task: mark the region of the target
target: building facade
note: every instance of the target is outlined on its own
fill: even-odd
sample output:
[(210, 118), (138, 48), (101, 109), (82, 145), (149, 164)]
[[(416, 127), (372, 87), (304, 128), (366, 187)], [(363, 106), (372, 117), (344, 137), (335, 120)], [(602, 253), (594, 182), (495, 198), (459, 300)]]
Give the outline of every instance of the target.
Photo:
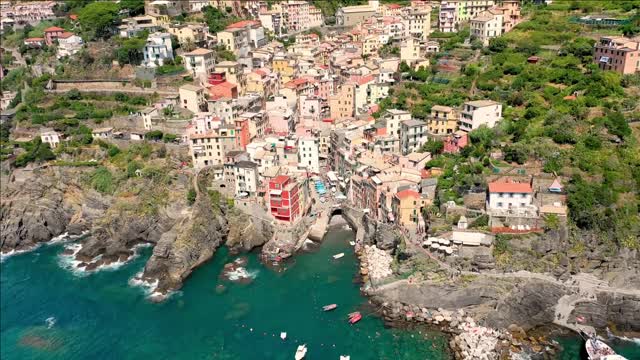
[(628, 74), (632, 74), (640, 71), (640, 41), (622, 37), (603, 37), (594, 45), (594, 52), (593, 61), (597, 64), (600, 69), (614, 71), (624, 75)]
[(460, 115), (458, 125), (460, 130), (468, 132), (476, 129), (483, 125), (487, 126), (489, 128), (493, 128), (497, 122), (501, 120), (502, 116), (502, 105), (494, 101), (488, 100), (480, 100), (478, 101), (471, 101), (463, 103), (463, 109)]

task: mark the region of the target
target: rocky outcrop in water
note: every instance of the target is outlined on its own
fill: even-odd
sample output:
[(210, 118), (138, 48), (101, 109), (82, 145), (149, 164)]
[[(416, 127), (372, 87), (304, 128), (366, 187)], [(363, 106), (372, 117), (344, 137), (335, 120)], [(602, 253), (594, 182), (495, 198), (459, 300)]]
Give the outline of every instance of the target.
[(170, 291), (178, 289), (182, 286), (183, 282), (196, 267), (210, 259), (221, 244), (228, 231), (226, 222), (223, 213), (214, 210), (208, 197), (199, 195), (197, 201), (193, 206), (191, 214), (175, 225), (168, 231), (162, 234), (154, 249), (151, 257), (144, 268), (143, 279), (150, 282), (157, 280), (158, 284), (156, 291), (165, 294)]

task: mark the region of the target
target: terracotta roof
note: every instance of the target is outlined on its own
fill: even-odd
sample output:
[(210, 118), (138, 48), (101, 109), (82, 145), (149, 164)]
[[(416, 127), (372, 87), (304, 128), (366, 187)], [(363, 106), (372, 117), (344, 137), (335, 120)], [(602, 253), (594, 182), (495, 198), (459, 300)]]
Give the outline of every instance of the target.
[(398, 4), (392, 3), (393, 4), (389, 4), (386, 6), (390, 9), (398, 9), (402, 7), (402, 6)]
[(363, 85), (375, 80), (375, 79), (374, 75), (368, 75), (364, 76), (353, 76), (350, 80), (359, 85)]
[(283, 184), (289, 180), (289, 176), (285, 175), (277, 175), (272, 181), (272, 182), (280, 184)]
[(64, 29), (61, 29), (63, 28), (52, 26), (54, 27), (50, 27), (44, 30), (45, 34), (47, 32), (55, 32), (64, 31)]
[(70, 19), (74, 20), (78, 20), (78, 15), (74, 14), (70, 14), (69, 17)]
[(27, 42), (37, 42), (44, 41), (44, 38), (34, 37), (36, 38), (28, 38), (23, 41)]
[(74, 35), (74, 33), (70, 32), (65, 32), (61, 34), (57, 37), (64, 39), (68, 38)]
[(247, 26), (260, 25), (261, 25), (261, 22), (260, 21), (250, 20), (243, 20), (245, 21), (241, 21), (231, 24), (226, 27), (226, 29), (234, 29), (243, 28)]
[(398, 192), (398, 193), (395, 194), (396, 197), (400, 199), (405, 199), (410, 197), (417, 198), (415, 197), (420, 197), (420, 195), (417, 191), (409, 189)]
[(493, 182), (488, 184), (490, 193), (532, 193), (532, 186), (528, 183), (521, 183), (513, 182), (508, 180), (506, 181)]

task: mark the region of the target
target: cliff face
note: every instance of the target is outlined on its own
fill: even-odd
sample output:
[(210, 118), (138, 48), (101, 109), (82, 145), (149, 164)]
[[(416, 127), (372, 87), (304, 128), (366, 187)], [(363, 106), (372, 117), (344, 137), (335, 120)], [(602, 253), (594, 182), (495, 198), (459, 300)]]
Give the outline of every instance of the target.
[(154, 248), (153, 252), (144, 269), (143, 278), (148, 281), (158, 280), (158, 286), (156, 291), (165, 294), (169, 291), (179, 289), (184, 281), (196, 267), (210, 259), (221, 244), (228, 230), (223, 214), (215, 211), (207, 197), (199, 195), (197, 201), (193, 206), (192, 213), (176, 224), (169, 230), (161, 235), (159, 240)]
[(274, 229), (272, 223), (251, 216), (238, 210), (233, 209), (227, 212), (226, 217), (228, 224), (229, 231), (227, 235), (226, 244), (231, 250), (236, 252), (249, 251), (254, 248), (265, 244), (273, 237)]
[(3, 178), (1, 190), (0, 205), (0, 232), (2, 236), (0, 240), (0, 248), (2, 252), (8, 252), (14, 250), (27, 250), (42, 242), (50, 241), (53, 237), (63, 234), (67, 230), (70, 223), (75, 223), (71, 232), (78, 232), (84, 229), (83, 207), (86, 197), (78, 185), (79, 172), (74, 170), (66, 171), (48, 169), (30, 170), (17, 170), (12, 173), (11, 177)]

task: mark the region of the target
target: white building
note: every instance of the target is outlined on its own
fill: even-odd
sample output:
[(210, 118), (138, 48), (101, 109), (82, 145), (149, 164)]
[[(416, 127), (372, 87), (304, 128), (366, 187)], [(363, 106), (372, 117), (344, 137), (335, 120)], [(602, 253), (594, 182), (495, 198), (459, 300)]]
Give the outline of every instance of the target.
[(308, 171), (319, 174), (320, 173), (319, 158), (319, 140), (311, 137), (305, 138), (300, 138), (298, 144), (299, 164), (305, 166)]
[(502, 104), (489, 100), (479, 100), (477, 101), (471, 101), (463, 103), (463, 109), (460, 114), (459, 122), (458, 123), (459, 129), (468, 132), (476, 129), (485, 124), (488, 128), (493, 128), (497, 122), (501, 120), (502, 116)]
[(427, 140), (427, 125), (425, 122), (415, 119), (402, 121), (401, 126), (400, 147), (403, 155), (407, 155), (420, 149)]
[(82, 47), (84, 43), (81, 37), (69, 32), (65, 32), (56, 38), (58, 39), (57, 57), (60, 58), (73, 55), (77, 53)]
[(234, 165), (235, 187), (235, 192), (236, 196), (253, 196), (256, 194), (259, 182), (258, 179), (258, 166), (256, 163), (249, 161), (239, 161)]
[(191, 72), (196, 76), (208, 76), (214, 70), (215, 66), (215, 53), (209, 49), (199, 48), (187, 53), (185, 53), (182, 55), (186, 69)]
[(521, 183), (512, 181), (508, 179), (494, 182), (488, 184), (487, 210), (497, 210), (517, 212), (519, 210), (529, 209), (533, 204), (533, 191), (531, 183)]
[(112, 137), (113, 133), (113, 128), (109, 127), (105, 128), (98, 128), (93, 130), (92, 133), (92, 138), (95, 139), (107, 139)]
[(0, 110), (6, 110), (17, 95), (17, 93), (16, 92), (4, 91), (0, 96)]
[(53, 130), (49, 129), (47, 130), (43, 130), (41, 133), (41, 138), (42, 142), (48, 144), (51, 148), (55, 148), (60, 144), (61, 140), (61, 134)]
[(162, 66), (165, 60), (174, 58), (171, 40), (171, 35), (168, 33), (162, 33), (158, 32), (148, 36), (146, 45), (143, 50), (144, 58), (143, 62), (145, 66), (150, 67)]
[(503, 32), (504, 14), (497, 12), (493, 12), (489, 10), (470, 20), (470, 25), (471, 35), (475, 37), (482, 42), (484, 46), (489, 45), (489, 39), (501, 36)]
[(411, 120), (411, 113), (407, 111), (403, 110), (393, 109), (389, 109), (383, 116), (383, 118), (386, 123), (387, 135), (388, 135), (396, 139), (399, 139), (401, 131), (401, 123), (408, 120)]

